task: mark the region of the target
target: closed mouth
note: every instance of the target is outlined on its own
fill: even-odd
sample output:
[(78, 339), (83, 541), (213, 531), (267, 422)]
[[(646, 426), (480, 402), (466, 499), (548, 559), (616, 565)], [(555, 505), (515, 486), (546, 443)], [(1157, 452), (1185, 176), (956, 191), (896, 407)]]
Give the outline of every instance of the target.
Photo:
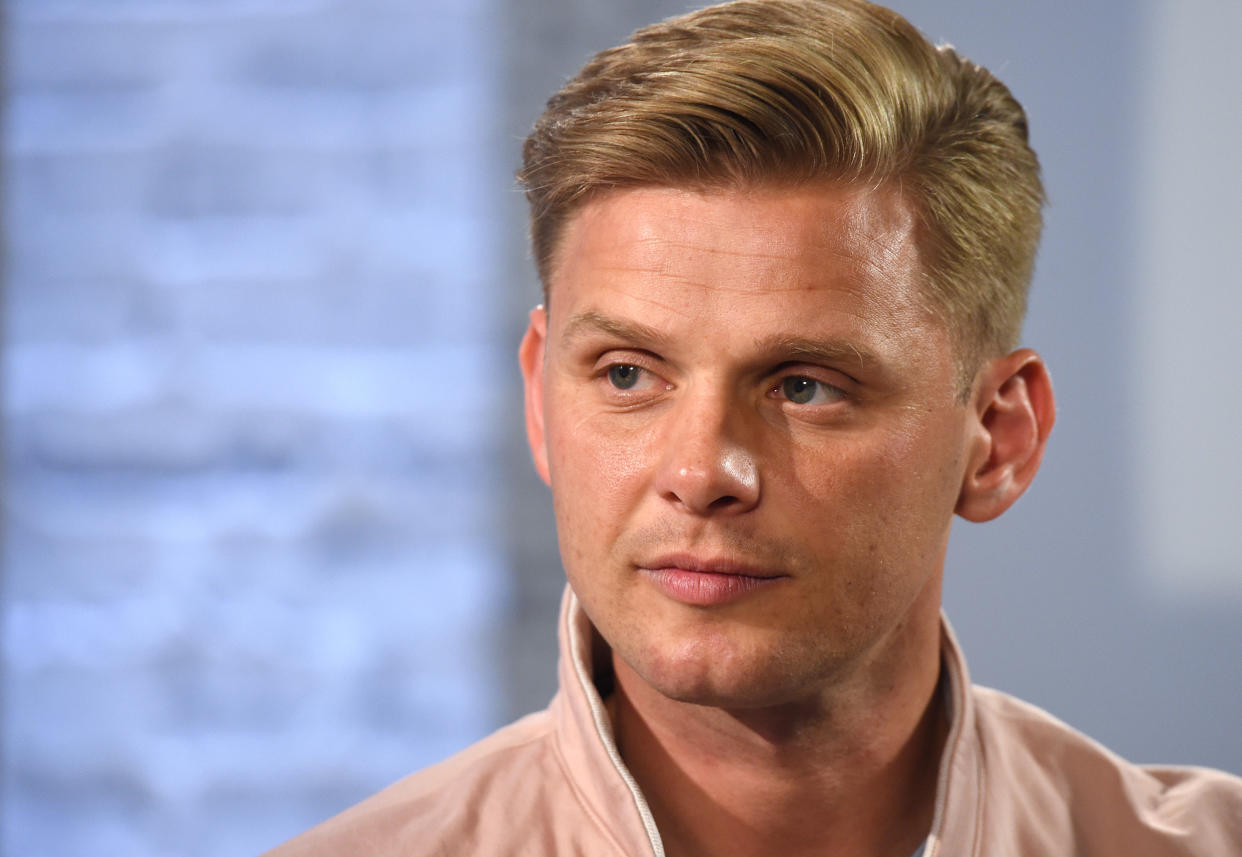
[(638, 567), (651, 571), (676, 570), (701, 574), (723, 575), (761, 579), (770, 579), (789, 576), (782, 573), (769, 570), (757, 565), (721, 558), (706, 558), (688, 554), (666, 554), (638, 563)]

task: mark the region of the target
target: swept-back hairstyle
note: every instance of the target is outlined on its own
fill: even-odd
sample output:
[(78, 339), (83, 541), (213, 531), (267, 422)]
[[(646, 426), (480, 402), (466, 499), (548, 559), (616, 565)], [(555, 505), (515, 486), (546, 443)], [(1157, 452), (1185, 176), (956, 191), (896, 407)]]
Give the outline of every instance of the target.
[(639, 29), (626, 44), (599, 53), (551, 99), (525, 143), (519, 179), (530, 202), (533, 253), (546, 295), (560, 237), (568, 219), (587, 201), (612, 189), (642, 186), (702, 188), (773, 185), (824, 180), (897, 186), (917, 213), (927, 298), (955, 336), (965, 370), (986, 354), (1006, 352), (1017, 344), (1039, 235), (1044, 194), (1022, 107), (992, 74), (946, 47), (935, 47), (898, 13), (860, 0), (735, 0)]

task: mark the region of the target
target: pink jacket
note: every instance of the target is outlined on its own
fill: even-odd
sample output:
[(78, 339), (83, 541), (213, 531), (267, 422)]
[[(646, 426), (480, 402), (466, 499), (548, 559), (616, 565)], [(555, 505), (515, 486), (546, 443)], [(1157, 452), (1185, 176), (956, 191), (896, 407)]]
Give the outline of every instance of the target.
[[(1075, 857), (1172, 857), (1176, 855), (1242, 856), (1242, 779), (1210, 769), (1134, 766), (1039, 709), (996, 691), (971, 686), (961, 654), (946, 622), (941, 649), (949, 683), (951, 729), (941, 763), (935, 815), (924, 857)], [(397, 783), (269, 853), (267, 857), (478, 855), (482, 857), (550, 857), (554, 855), (615, 855), (664, 857), (660, 838), (642, 794), (617, 753), (605, 708), (591, 680), (592, 626), (568, 589), (561, 610), (559, 690), (548, 709), (521, 719), (449, 759)]]

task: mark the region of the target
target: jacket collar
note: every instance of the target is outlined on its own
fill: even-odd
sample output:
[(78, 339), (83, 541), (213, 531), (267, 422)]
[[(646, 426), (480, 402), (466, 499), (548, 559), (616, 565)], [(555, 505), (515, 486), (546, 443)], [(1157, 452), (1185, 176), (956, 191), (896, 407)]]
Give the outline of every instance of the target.
[(938, 857), (976, 855), (979, 849), (978, 834), (982, 800), (986, 792), (983, 786), (983, 773), (976, 729), (976, 715), (970, 679), (965, 660), (950, 624), (942, 610), (941, 617), (941, 658), (943, 674), (946, 679), (946, 706), (950, 727), (940, 761), (935, 808), (931, 830), (925, 851), (925, 857)]
[(558, 747), (566, 769), (587, 809), (619, 847), (621, 853), (664, 857), (663, 845), (649, 808), (636, 782), (621, 758), (615, 742), (611, 721), (594, 683), (593, 666), (593, 648), (598, 635), (571, 589), (567, 585), (562, 601), (558, 638), (560, 654), (558, 668), (559, 691), (551, 706)]

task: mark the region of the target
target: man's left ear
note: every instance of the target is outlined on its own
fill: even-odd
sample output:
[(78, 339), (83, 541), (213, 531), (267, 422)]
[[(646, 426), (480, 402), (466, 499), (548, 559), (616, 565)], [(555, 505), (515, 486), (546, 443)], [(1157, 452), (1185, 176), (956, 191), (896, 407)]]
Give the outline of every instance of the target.
[(1055, 420), (1056, 411), (1050, 375), (1041, 357), (1031, 349), (1022, 349), (990, 361), (980, 370), (972, 398), (974, 431), (968, 450), (968, 462), (955, 512), (967, 520), (981, 522), (996, 518), (1011, 506), (1031, 483), (1040, 465), (1047, 440)]

